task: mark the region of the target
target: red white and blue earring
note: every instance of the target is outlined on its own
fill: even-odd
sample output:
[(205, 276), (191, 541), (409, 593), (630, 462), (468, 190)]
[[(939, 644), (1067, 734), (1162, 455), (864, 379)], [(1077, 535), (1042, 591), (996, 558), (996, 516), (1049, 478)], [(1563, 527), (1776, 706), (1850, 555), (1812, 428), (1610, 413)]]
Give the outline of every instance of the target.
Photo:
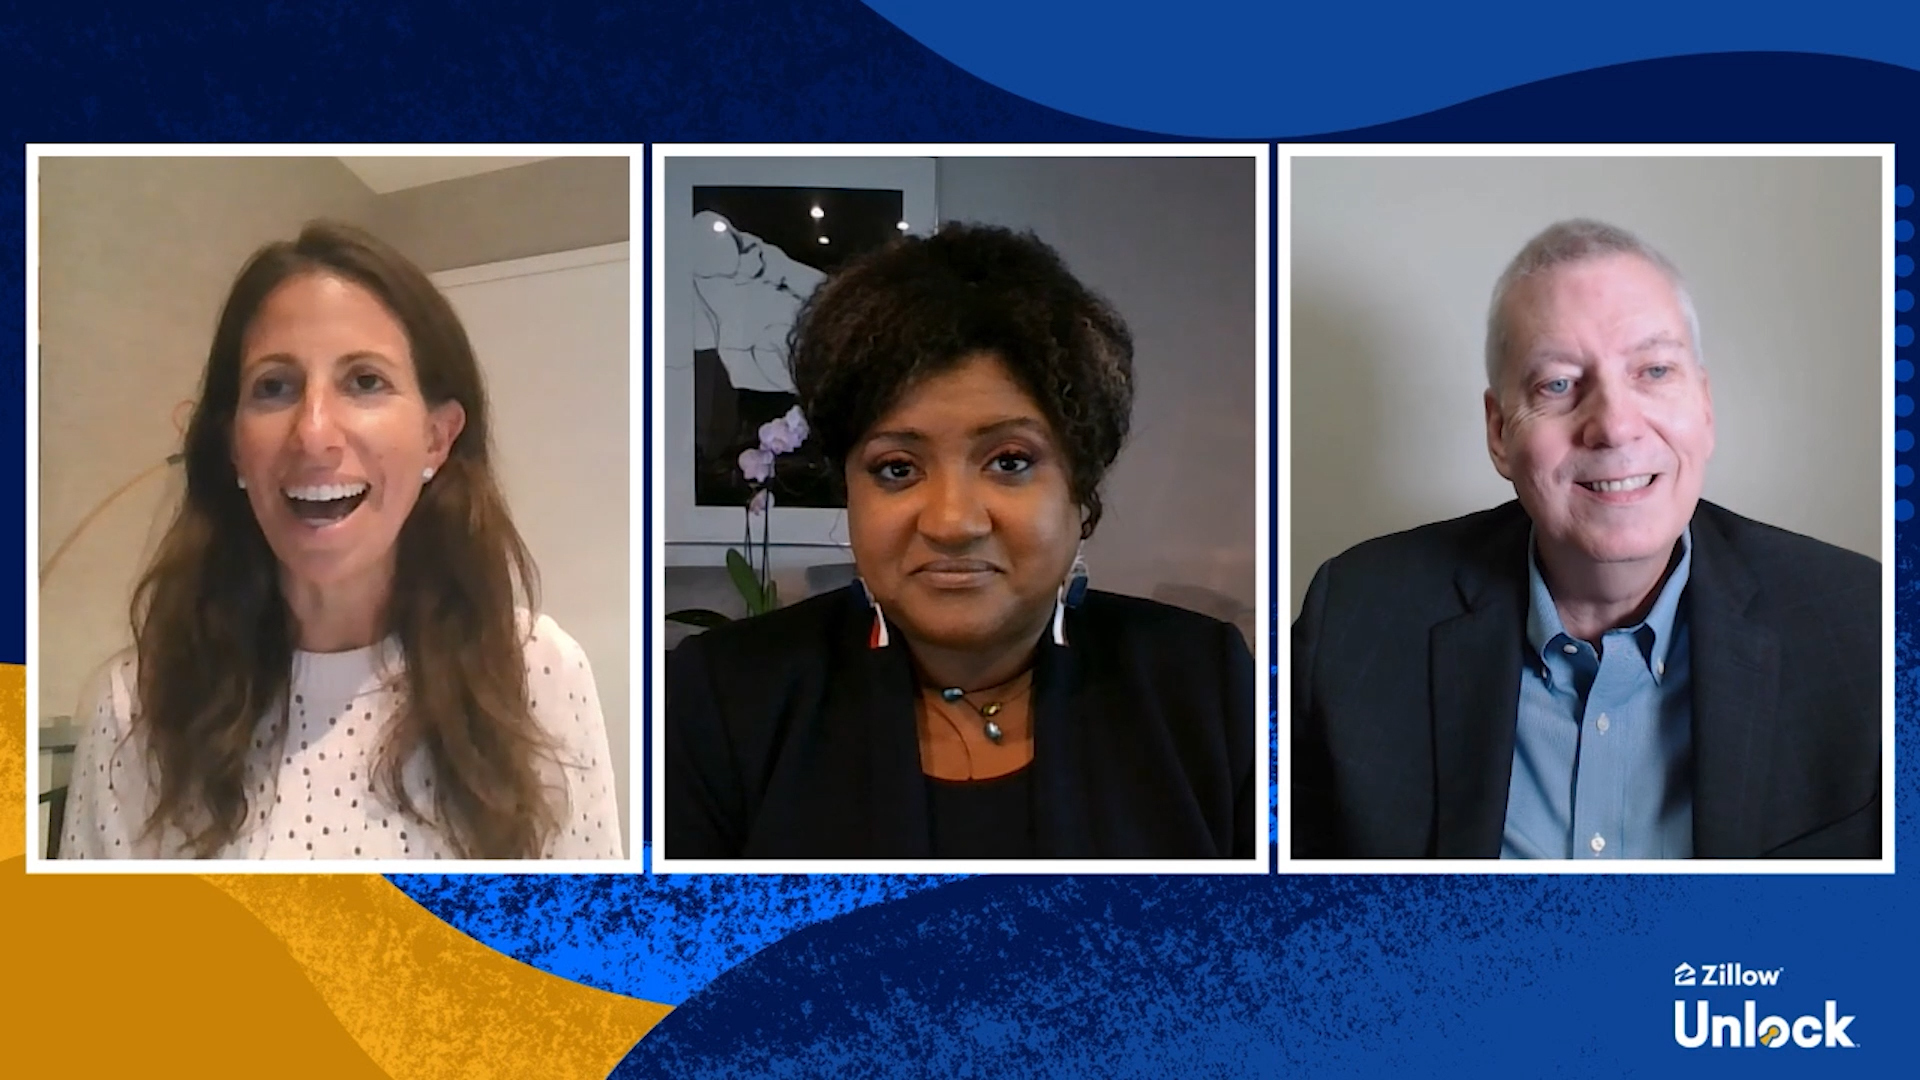
[(1060, 587), (1056, 599), (1056, 608), (1052, 624), (1052, 639), (1056, 645), (1063, 646), (1067, 644), (1064, 631), (1064, 618), (1067, 608), (1079, 608), (1084, 602), (1088, 587), (1088, 569), (1083, 546), (1077, 552), (1067, 578)]
[(874, 622), (870, 631), (868, 647), (872, 649), (882, 649), (888, 647), (890, 639), (883, 613), (877, 601), (866, 587), (862, 579), (855, 577), (850, 585), (860, 599), (871, 607), (874, 617)]

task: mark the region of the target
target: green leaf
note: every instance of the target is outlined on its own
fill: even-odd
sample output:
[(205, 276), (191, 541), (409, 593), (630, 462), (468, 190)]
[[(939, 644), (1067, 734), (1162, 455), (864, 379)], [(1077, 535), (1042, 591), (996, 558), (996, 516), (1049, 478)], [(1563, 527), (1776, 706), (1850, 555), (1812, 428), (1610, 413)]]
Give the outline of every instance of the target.
[(687, 609), (669, 613), (665, 616), (665, 620), (708, 629), (728, 624), (733, 620), (723, 614), (707, 609)]
[(778, 607), (777, 592), (777, 583), (769, 580), (760, 596), (758, 605), (750, 605), (750, 615), (760, 615), (771, 611)]
[(753, 569), (743, 555), (736, 550), (729, 549), (726, 554), (726, 562), (729, 575), (736, 589), (745, 601), (749, 615), (758, 614), (765, 610), (763, 593)]

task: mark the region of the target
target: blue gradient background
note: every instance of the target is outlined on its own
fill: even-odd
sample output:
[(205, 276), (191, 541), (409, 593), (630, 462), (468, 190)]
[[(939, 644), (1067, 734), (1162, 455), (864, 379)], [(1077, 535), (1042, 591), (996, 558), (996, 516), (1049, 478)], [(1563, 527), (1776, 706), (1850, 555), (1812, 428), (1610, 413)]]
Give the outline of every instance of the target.
[[(1374, 1075), (1391, 1070), (1440, 1075), (1901, 1074), (1912, 1066), (1900, 1035), (1915, 1004), (1911, 874), (1889, 877), (656, 878), (394, 877), (426, 908), (504, 953), (586, 984), (681, 1006), (632, 1051), (618, 1075)], [(912, 4), (882, 2), (525, 5), (328, 0), (177, 11), (131, 5), (10, 7), (0, 26), (0, 87), (12, 140), (41, 142), (244, 141), (1119, 141), (1195, 137), (1408, 141), (1895, 141), (1900, 181), (1913, 185), (1920, 125), (1920, 16), (1913, 5), (1829, 3), (1789, 16), (1726, 3), (1569, 9), (1501, 4), (1493, 15), (1440, 15), (1407, 3), (1292, 13), (1264, 5)], [(1673, 1043), (1671, 968), (1681, 960), (1786, 967), (1781, 989), (1757, 996), (1763, 1009), (1817, 1013), (1828, 997), (1854, 1015), (1855, 1051), (1683, 1051)], [(1914, 802), (1913, 530), (1896, 529), (1898, 711), (1896, 837), (1911, 831)], [(24, 296), (24, 154), (0, 171), (5, 287)], [(0, 307), (1, 426), (24, 424), (23, 306)], [(0, 627), (0, 661), (24, 662), (25, 618)], [(24, 564), (25, 506), (0, 543)], [(24, 579), (0, 585), (0, 605), (25, 613)], [(1726, 1012), (1742, 998), (1705, 992)]]

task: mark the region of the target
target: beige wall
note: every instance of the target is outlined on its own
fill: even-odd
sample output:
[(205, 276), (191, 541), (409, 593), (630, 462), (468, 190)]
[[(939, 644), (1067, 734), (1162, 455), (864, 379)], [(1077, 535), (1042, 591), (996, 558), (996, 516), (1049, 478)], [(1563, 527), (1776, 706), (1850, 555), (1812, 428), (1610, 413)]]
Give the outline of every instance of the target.
[(377, 197), (372, 212), (372, 229), (430, 272), (629, 241), (629, 161), (623, 157), (607, 158), (558, 158), (393, 192)]
[(1717, 442), (1704, 496), (1750, 517), (1881, 558), (1880, 450), (1886, 406), (1881, 400), (1882, 204), (1879, 159), (1740, 158), (1326, 159), (1292, 162), (1290, 609), (1296, 611), (1317, 565), (1364, 539), (1497, 505), (1513, 496), (1487, 459), (1482, 406), (1485, 316), (1494, 280), (1527, 239), (1555, 220), (1584, 215), (1629, 228), (1674, 260), (1687, 279), (1698, 309), (1715, 410)]

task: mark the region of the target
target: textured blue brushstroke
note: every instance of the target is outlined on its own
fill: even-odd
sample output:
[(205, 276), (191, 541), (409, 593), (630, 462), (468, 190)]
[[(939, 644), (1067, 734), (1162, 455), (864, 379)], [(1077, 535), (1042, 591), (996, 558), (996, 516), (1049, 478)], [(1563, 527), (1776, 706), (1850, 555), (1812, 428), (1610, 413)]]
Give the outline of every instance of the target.
[(555, 876), (399, 875), (388, 879), (435, 915), (497, 951), (545, 971), (595, 987), (651, 1001), (678, 1005), (716, 976), (792, 932), (853, 910), (936, 889), (956, 878), (927, 875), (850, 875), (846, 876), (568, 875)]
[(1603, 7), (1542, 4), (1534, 0), (1485, 0), (1477, 4), (1258, 4), (1237, 0), (1121, 5), (1089, 0), (977, 0), (964, 4), (926, 3), (922, 0), (866, 0), (872, 7), (936, 52), (992, 84), (1065, 112), (1131, 128), (1215, 137), (1292, 137), (1379, 124), (1565, 74), (1644, 60), (1727, 52), (1796, 51), (1920, 67), (1920, 7), (1903, 0), (1852, 0), (1816, 5), (1618, 0)]
[[(1126, 1077), (1285, 1075), (1341, 1076), (1660, 1075), (1704, 1068), (1672, 1042), (1673, 965), (1741, 960), (1786, 970), (1772, 1006), (1818, 1013), (1829, 996), (1858, 1016), (1850, 1031), (1861, 1047), (1836, 1065), (1850, 1075), (1889, 1075), (1911, 1060), (1895, 975), (1868, 971), (1814, 927), (1831, 926), (1833, 894), (1844, 887), (1854, 916), (1868, 923), (1902, 918), (1905, 892), (1891, 879), (1569, 878), (973, 879), (797, 932), (721, 977), (657, 1026), (613, 1073), (617, 1077), (805, 1077), (843, 1075)], [(1876, 950), (1875, 965), (1911, 961), (1913, 936)], [(1793, 1071), (1819, 1074), (1826, 1063), (1795, 1060)], [(1744, 902), (1727, 903), (1728, 884), (1737, 885)], [(1707, 992), (1721, 1009), (1730, 995)]]

